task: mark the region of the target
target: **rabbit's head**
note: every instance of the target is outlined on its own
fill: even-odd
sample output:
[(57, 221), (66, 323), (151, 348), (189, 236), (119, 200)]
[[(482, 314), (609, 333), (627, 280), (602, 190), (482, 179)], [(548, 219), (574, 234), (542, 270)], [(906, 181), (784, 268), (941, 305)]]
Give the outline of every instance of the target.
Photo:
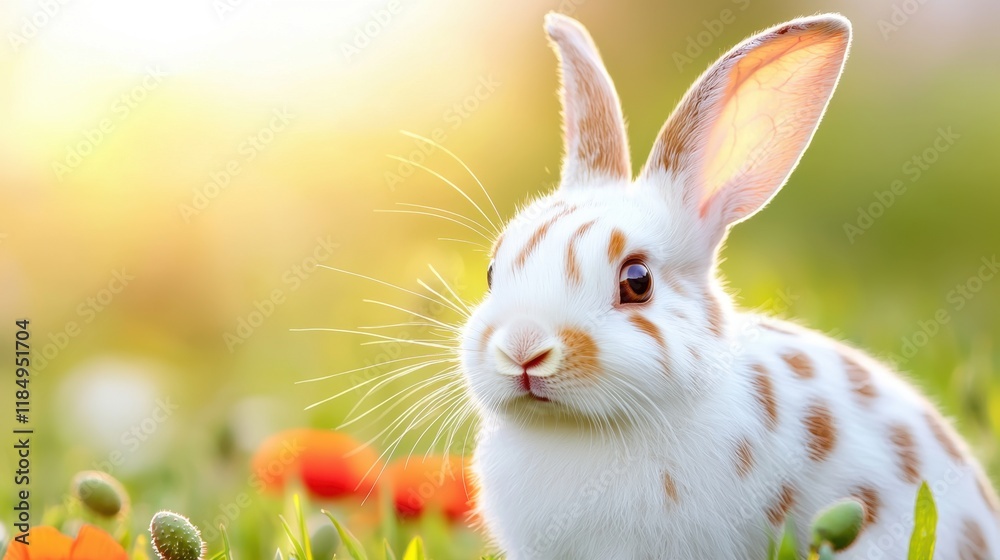
[(520, 211), (497, 240), (488, 273), (491, 290), (465, 326), (462, 343), (463, 364), (473, 396), (487, 413), (529, 422), (533, 420), (580, 419), (601, 423), (637, 421), (695, 405), (714, 376), (724, 375), (724, 356), (734, 353), (728, 340), (730, 309), (713, 281), (716, 253), (729, 227), (758, 211), (782, 186), (810, 141), (838, 81), (849, 48), (850, 24), (838, 14), (801, 18), (763, 32), (739, 44), (708, 69), (683, 98), (662, 129), (639, 178), (633, 180), (625, 128), (617, 94), (590, 37), (582, 26), (566, 16), (549, 14), (545, 25), (561, 64), (565, 151), (560, 187)]

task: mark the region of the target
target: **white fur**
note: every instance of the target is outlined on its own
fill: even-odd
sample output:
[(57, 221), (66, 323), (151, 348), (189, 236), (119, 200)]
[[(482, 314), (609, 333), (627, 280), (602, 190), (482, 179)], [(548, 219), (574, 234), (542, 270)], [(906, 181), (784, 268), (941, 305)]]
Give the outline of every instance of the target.
[[(784, 485), (795, 489), (795, 501), (786, 518), (795, 522), (800, 543), (808, 542), (808, 522), (818, 510), (866, 485), (877, 489), (881, 500), (877, 520), (840, 559), (904, 558), (913, 524), (912, 511), (918, 485), (900, 477), (899, 458), (889, 439), (889, 425), (901, 422), (913, 432), (921, 475), (934, 490), (939, 512), (937, 559), (959, 559), (965, 518), (980, 524), (994, 557), (1000, 552), (997, 517), (986, 504), (976, 482), (982, 470), (963, 446), (964, 460), (954, 465), (925, 420), (931, 405), (911, 385), (879, 363), (816, 332), (735, 310), (715, 276), (715, 253), (726, 226), (699, 217), (685, 193), (692, 188), (686, 176), (651, 169), (635, 182), (610, 180), (561, 189), (523, 209), (508, 226), (495, 255), (492, 291), (468, 320), (462, 338), (463, 365), (470, 391), (482, 414), (474, 466), (480, 482), (479, 507), (489, 533), (509, 559), (764, 559), (770, 535), (779, 528), (767, 521)], [(617, 304), (620, 261), (608, 262), (609, 239), (614, 228), (626, 233), (625, 254), (643, 254), (654, 279), (653, 298), (638, 307)], [(558, 349), (544, 371), (546, 403), (527, 398), (507, 357), (513, 329), (527, 329), (535, 336), (526, 344)], [(571, 358), (555, 334), (566, 325), (589, 333), (598, 349), (599, 372), (562, 371), (556, 366)], [(836, 445), (821, 461), (810, 457), (804, 416), (809, 405), (821, 401), (829, 407), (836, 431)], [(753, 383), (756, 362), (771, 372), (778, 423), (772, 430)], [(868, 401), (854, 392), (843, 365), (846, 354), (870, 371), (877, 396)], [(812, 379), (798, 378), (780, 356), (791, 348), (806, 354), (815, 369)], [(592, 220), (595, 224), (577, 240), (575, 258), (583, 276), (578, 285), (567, 281), (567, 249), (574, 232)], [(665, 350), (628, 320), (635, 311), (655, 324), (665, 340)], [(736, 449), (743, 439), (750, 443), (754, 463), (747, 474), (738, 473)], [(515, 263), (545, 223), (559, 214), (518, 267)], [(720, 302), (722, 335), (714, 334), (710, 299)], [(676, 498), (667, 495), (664, 473), (673, 481)]]

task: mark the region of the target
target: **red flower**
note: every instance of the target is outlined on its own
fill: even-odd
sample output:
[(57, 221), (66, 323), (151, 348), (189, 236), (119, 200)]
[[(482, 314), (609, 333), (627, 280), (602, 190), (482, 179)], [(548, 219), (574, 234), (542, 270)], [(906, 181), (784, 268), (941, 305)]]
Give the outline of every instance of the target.
[(465, 458), (451, 455), (418, 457), (396, 459), (386, 469), (384, 477), (392, 484), (396, 509), (398, 514), (405, 517), (421, 516), (427, 510), (443, 512), (451, 521), (467, 519), (473, 507), (474, 486), (468, 462)]
[(339, 498), (352, 495), (366, 497), (375, 485), (381, 466), (375, 451), (345, 434), (333, 431), (305, 429), (295, 429), (276, 434), (261, 444), (251, 461), (251, 468), (266, 489), (279, 492), (283, 490), (289, 476), (297, 474), (305, 487), (314, 498)]
[(2, 560), (129, 560), (126, 551), (112, 537), (102, 530), (93, 526), (85, 525), (74, 540), (52, 527), (42, 526), (34, 528), (30, 531), (27, 545), (17, 541), (11, 543)]

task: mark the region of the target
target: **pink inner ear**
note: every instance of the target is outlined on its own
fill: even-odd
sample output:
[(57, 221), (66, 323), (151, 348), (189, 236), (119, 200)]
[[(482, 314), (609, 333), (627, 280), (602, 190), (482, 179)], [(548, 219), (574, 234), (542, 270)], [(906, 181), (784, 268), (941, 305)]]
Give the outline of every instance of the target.
[(562, 89), (561, 93), (564, 111), (564, 137), (566, 153), (563, 170), (563, 184), (584, 182), (592, 175), (627, 179), (631, 177), (631, 168), (623, 119), (617, 94), (592, 41), (583, 26), (568, 17), (550, 13), (546, 20), (546, 27), (561, 62)]
[(787, 179), (811, 139), (839, 77), (849, 44), (850, 26), (842, 17), (831, 15), (800, 19), (762, 33), (737, 46), (706, 72), (686, 95), (663, 129), (647, 166), (675, 172), (687, 178), (685, 199), (690, 201), (702, 218), (716, 213), (726, 225), (744, 219), (766, 204)]

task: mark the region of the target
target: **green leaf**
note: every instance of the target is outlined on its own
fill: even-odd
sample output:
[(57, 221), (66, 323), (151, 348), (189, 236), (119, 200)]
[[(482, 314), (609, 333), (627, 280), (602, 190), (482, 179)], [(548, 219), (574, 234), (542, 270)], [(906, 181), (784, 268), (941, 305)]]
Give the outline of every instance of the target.
[(418, 535), (408, 545), (403, 557), (403, 560), (426, 560), (426, 555), (423, 541)]
[(794, 524), (787, 522), (784, 526), (780, 543), (778, 548), (777, 555), (777, 560), (799, 560), (798, 553), (798, 547), (795, 535), (795, 531)]
[(359, 540), (345, 528), (326, 510), (322, 510), (322, 513), (327, 516), (337, 529), (340, 538), (351, 557), (355, 560), (367, 560), (367, 557)]
[(391, 547), (390, 543), (387, 539), (383, 539), (383, 546), (384, 550), (385, 560), (396, 560), (396, 556)]
[(233, 560), (232, 557), (231, 546), (226, 529), (224, 525), (220, 525), (221, 534), (223, 541), (223, 558), (226, 560)]
[(312, 554), (311, 545), (299, 495), (293, 495), (293, 500), (300, 531), (300, 538), (304, 548), (304, 554), (303, 558), (306, 560), (314, 560)]
[(918, 491), (914, 512), (915, 525), (911, 538), (907, 560), (929, 560), (933, 557), (936, 543), (937, 509), (932, 494), (925, 480)]
[(291, 528), (283, 516), (279, 515), (279, 519), (285, 532), (287, 537), (292, 545), (296, 555), (299, 558), (305, 558), (304, 551), (301, 544), (295, 536)]

